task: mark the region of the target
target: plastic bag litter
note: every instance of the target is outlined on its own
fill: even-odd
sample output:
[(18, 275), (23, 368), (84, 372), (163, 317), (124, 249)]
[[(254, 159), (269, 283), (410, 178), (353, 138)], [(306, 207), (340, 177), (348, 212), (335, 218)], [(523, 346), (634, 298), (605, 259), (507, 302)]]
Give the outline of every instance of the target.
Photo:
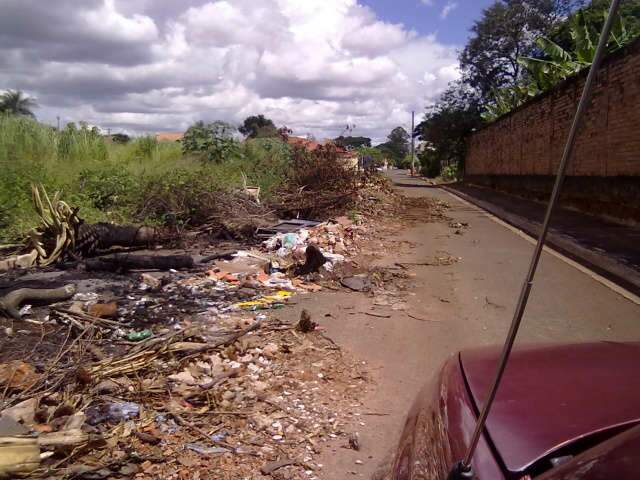
[(281, 257), (287, 256), (297, 248), (306, 244), (310, 236), (310, 231), (306, 229), (302, 229), (295, 233), (280, 233), (275, 235), (264, 242), (263, 245), (270, 251), (276, 250), (276, 254)]
[(135, 417), (138, 417), (140, 413), (140, 405), (132, 402), (120, 402), (116, 403), (96, 405), (88, 408), (86, 413), (87, 419), (87, 424), (94, 425), (107, 421), (119, 422), (128, 420)]

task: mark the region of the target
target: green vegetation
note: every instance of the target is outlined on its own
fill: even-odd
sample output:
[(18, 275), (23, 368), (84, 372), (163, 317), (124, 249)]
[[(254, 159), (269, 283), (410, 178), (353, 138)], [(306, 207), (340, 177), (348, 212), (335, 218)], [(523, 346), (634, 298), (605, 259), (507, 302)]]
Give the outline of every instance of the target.
[[(589, 2), (582, 0), (498, 0), (486, 9), (471, 29), (472, 35), (459, 56), (462, 79), (449, 85), (436, 104), (427, 108), (423, 121), (417, 126), (415, 132), (426, 145), (420, 156), (423, 172), (431, 176), (441, 175), (444, 166), (456, 164), (456, 172), (463, 171), (467, 137), (476, 129), (504, 114), (536, 95), (547, 90), (591, 63), (595, 46), (611, 0), (596, 0)], [(622, 3), (609, 46), (610, 52), (636, 38), (640, 33), (640, 0), (628, 0)]]
[(239, 128), (240, 133), (241, 133), (249, 138), (266, 138), (278, 136), (278, 130), (272, 120), (267, 118), (262, 114), (259, 115), (247, 117)]
[(33, 108), (37, 107), (36, 101), (32, 98), (25, 95), (22, 91), (16, 90), (8, 90), (0, 94), (0, 113), (4, 113), (34, 117)]
[(359, 136), (346, 136), (341, 135), (333, 140), (336, 145), (343, 147), (349, 150), (354, 149), (358, 149), (362, 147), (371, 147), (371, 138), (367, 137)]
[(85, 124), (70, 124), (60, 131), (37, 122), (29, 117), (0, 114), (0, 244), (22, 238), (28, 230), (39, 223), (31, 201), (31, 184), (42, 184), (48, 192), (62, 191), (64, 200), (74, 207), (80, 207), (79, 215), (87, 221), (148, 222), (159, 224), (190, 224), (206, 220), (206, 199), (214, 202), (217, 193), (242, 188), (245, 174), (247, 183), (260, 186), (264, 198), (268, 198), (282, 183), (286, 176), (290, 153), (288, 145), (277, 139), (256, 139), (241, 143), (231, 138), (232, 152), (222, 159), (208, 150), (183, 152), (180, 143), (159, 143), (152, 137), (133, 138), (127, 143), (107, 142), (95, 128), (91, 129)]
[(219, 163), (228, 158), (239, 156), (239, 152), (238, 145), (233, 136), (234, 127), (224, 122), (219, 121), (206, 124), (200, 121), (188, 128), (182, 141), (182, 146), (184, 154), (202, 154), (208, 161)]
[[(513, 86), (501, 88), (493, 91), (494, 100), (486, 105), (487, 110), (481, 115), (485, 121), (492, 121), (505, 114), (531, 98), (553, 87), (563, 80), (577, 73), (592, 64), (594, 57), (601, 27), (608, 14), (607, 10), (601, 10), (597, 16), (592, 10), (589, 15), (583, 10), (579, 10), (567, 22), (571, 43), (570, 48), (566, 49), (551, 39), (544, 36), (536, 38), (535, 43), (539, 50), (539, 55), (535, 57), (522, 56), (517, 59), (518, 64), (524, 68), (527, 74), (522, 81)], [(621, 16), (617, 14), (607, 45), (608, 52), (612, 52), (621, 48), (634, 39), (634, 33), (626, 28), (625, 22)]]
[(406, 157), (410, 150), (410, 135), (403, 127), (399, 126), (393, 129), (387, 137), (387, 142), (380, 144), (375, 147), (385, 156), (391, 159), (398, 168), (403, 168)]

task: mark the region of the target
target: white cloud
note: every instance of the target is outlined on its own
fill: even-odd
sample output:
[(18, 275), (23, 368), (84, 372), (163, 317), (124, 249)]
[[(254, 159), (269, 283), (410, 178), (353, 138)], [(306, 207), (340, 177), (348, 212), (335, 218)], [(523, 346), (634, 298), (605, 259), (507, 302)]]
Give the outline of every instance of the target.
[(442, 19), (446, 19), (452, 11), (458, 7), (458, 6), (457, 2), (452, 1), (448, 1), (443, 7), (441, 11), (440, 15)]
[(427, 6), (433, 6), (434, 4), (434, 0), (420, 0), (420, 3)]
[(219, 119), (238, 124), (248, 115), (262, 113), (300, 134), (309, 133), (321, 138), (338, 135), (347, 122), (358, 125), (354, 134), (383, 139), (391, 128), (408, 122), (412, 108), (419, 111), (438, 96), (450, 81), (459, 76), (455, 47), (441, 44), (434, 35), (421, 35), (402, 26), (384, 21), (373, 10), (352, 0), (233, 0), (189, 0), (182, 5), (166, 0), (61, 0), (51, 20), (65, 19), (69, 28), (63, 31), (48, 28), (50, 20), (38, 20), (39, 4), (38, 0), (6, 0), (11, 18), (0, 19), (0, 60), (0, 78), (0, 85), (22, 89), (37, 97), (41, 106), (36, 112), (42, 120), (54, 123), (57, 114), (65, 121), (83, 120), (106, 127), (136, 131), (181, 130), (197, 119)]

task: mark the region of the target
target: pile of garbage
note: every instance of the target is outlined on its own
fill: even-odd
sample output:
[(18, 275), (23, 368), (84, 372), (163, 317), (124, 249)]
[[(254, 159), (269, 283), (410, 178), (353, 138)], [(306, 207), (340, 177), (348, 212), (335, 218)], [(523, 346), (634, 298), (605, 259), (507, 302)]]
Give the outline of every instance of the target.
[[(311, 222), (303, 228), (275, 233), (253, 248), (220, 252), (199, 259), (183, 255), (126, 255), (102, 257), (101, 265), (119, 264), (119, 270), (96, 268), (79, 281), (77, 272), (56, 272), (57, 294), (44, 306), (30, 303), (38, 289), (18, 289), (0, 297), (0, 305), (11, 295), (12, 321), (3, 323), (0, 369), (0, 477), (61, 478), (177, 478), (201, 470), (203, 479), (216, 472), (216, 478), (318, 478), (323, 467), (315, 459), (323, 443), (342, 438), (345, 446), (360, 421), (359, 399), (366, 387), (367, 375), (326, 337), (305, 311), (298, 324), (282, 323), (275, 315), (295, 296), (315, 292), (336, 281), (335, 271), (359, 251), (358, 243), (370, 234), (368, 227), (342, 216), (328, 223)], [(148, 263), (166, 266), (162, 271), (139, 271)]]
[[(43, 190), (39, 203), (43, 226), (33, 237), (33, 255), (13, 257), (0, 265), (6, 272), (0, 279), (0, 476), (39, 478), (212, 478), (266, 478), (311, 479), (321, 477), (322, 466), (316, 458), (324, 443), (337, 441), (347, 448), (357, 447), (357, 426), (363, 423), (360, 399), (367, 385), (366, 372), (324, 335), (320, 326), (305, 310), (295, 324), (280, 322), (277, 312), (302, 295), (343, 286), (344, 271), (351, 271), (363, 242), (375, 235), (375, 226), (365, 220), (396, 206), (387, 182), (368, 182), (366, 189), (351, 178), (348, 191), (340, 187), (324, 193), (322, 202), (315, 191), (291, 189), (288, 206), (299, 214), (311, 209), (321, 218), (355, 204), (360, 212), (323, 222), (290, 220), (255, 231), (262, 243), (233, 241), (227, 250), (210, 244), (201, 252), (128, 251), (87, 258), (112, 245), (150, 246), (159, 240), (156, 230), (100, 224), (88, 225), (76, 221), (76, 212), (55, 196), (49, 199)], [(338, 185), (345, 179), (328, 170), (323, 182)], [(52, 265), (47, 270), (26, 273), (18, 268)], [(205, 227), (219, 232), (222, 218)]]
[(59, 352), (42, 373), (29, 361), (16, 361), (0, 365), (0, 383), (11, 396), (3, 400), (11, 405), (0, 412), (0, 472), (14, 478), (24, 474), (34, 478), (129, 478), (194, 478), (194, 470), (201, 470), (203, 479), (215, 472), (217, 478), (259, 478), (283, 468), (290, 478), (316, 478), (322, 467), (315, 459), (321, 444), (341, 436), (347, 444), (357, 407), (366, 379), (355, 364), (349, 364), (335, 345), (318, 332), (306, 333), (261, 314), (251, 316), (232, 314), (219, 316), (215, 322), (154, 335), (138, 343), (133, 341), (123, 356), (107, 355), (99, 338), (108, 335), (106, 328), (87, 327)]

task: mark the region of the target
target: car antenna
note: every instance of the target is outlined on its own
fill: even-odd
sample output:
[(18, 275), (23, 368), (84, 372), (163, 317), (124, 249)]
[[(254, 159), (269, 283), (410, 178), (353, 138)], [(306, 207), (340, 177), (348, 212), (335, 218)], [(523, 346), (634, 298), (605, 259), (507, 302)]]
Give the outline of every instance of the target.
[(538, 264), (546, 239), (551, 218), (559, 197), (564, 179), (567, 166), (572, 153), (578, 129), (588, 105), (594, 81), (601, 63), (620, 0), (612, 0), (599, 40), (594, 56), (568, 136), (558, 169), (552, 193), (547, 207), (541, 232), (537, 241), (532, 257), (527, 275), (523, 284), (508, 334), (506, 338), (492, 384), (479, 416), (475, 429), (464, 458), (456, 463), (449, 473), (448, 480), (469, 480), (475, 478), (471, 462), (501, 381), (516, 337), (524, 314)]

